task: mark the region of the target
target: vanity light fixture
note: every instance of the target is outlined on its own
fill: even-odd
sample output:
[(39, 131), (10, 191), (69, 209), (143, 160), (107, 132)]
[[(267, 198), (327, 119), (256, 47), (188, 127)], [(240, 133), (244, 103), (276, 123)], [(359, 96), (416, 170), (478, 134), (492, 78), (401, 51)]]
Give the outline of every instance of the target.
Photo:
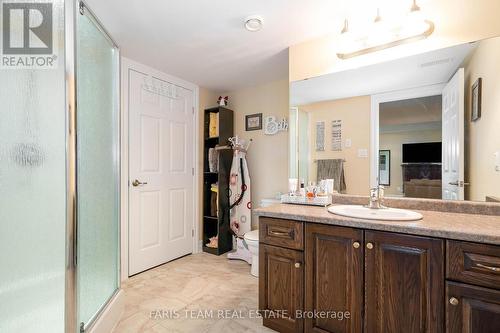
[(434, 32), (434, 22), (423, 18), (421, 10), (417, 4), (417, 0), (413, 0), (410, 10), (403, 21), (399, 23), (392, 23), (387, 21), (381, 16), (379, 8), (377, 14), (373, 23), (369, 26), (367, 31), (355, 33), (349, 29), (349, 21), (346, 19), (339, 38), (339, 50), (336, 55), (341, 59), (346, 59), (382, 50), (393, 47), (427, 38)]
[(263, 18), (260, 16), (254, 15), (246, 18), (245, 19), (244, 23), (245, 27), (248, 31), (255, 32), (259, 31), (262, 29), (264, 22)]

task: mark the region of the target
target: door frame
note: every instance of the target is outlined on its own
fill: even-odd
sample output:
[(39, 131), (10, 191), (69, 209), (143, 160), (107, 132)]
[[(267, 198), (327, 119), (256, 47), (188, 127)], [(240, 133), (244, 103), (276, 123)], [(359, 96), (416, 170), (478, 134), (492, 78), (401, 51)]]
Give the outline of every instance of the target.
[(371, 95), (370, 133), (370, 187), (373, 188), (377, 186), (378, 182), (378, 165), (379, 143), (379, 107), (381, 103), (389, 102), (408, 99), (425, 97), (438, 95), (442, 95), (442, 91), (448, 82), (418, 87), (403, 90), (395, 91), (379, 94)]
[(199, 234), (199, 229), (198, 222), (200, 213), (198, 208), (199, 202), (198, 194), (199, 192), (199, 183), (197, 175), (199, 174), (199, 156), (200, 142), (199, 133), (200, 129), (199, 118), (199, 86), (190, 82), (183, 80), (127, 58), (121, 57), (121, 113), (121, 158), (121, 247), (120, 251), (121, 263), (121, 280), (125, 282), (129, 277), (129, 183), (129, 107), (128, 102), (129, 94), (128, 90), (129, 86), (128, 74), (129, 70), (133, 70), (154, 76), (189, 90), (193, 91), (193, 123), (195, 133), (193, 155), (194, 172), (193, 179), (193, 199), (194, 215), (192, 228), (194, 232), (192, 248), (192, 253), (199, 252), (198, 242)]

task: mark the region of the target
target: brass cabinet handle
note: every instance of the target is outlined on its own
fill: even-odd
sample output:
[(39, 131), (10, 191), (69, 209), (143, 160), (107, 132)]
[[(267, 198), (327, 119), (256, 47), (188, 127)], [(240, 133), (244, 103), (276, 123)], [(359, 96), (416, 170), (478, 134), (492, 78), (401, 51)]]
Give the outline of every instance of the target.
[(287, 236), (290, 234), (285, 232), (280, 232), (271, 230), (269, 231), (271, 235), (280, 236)]
[(273, 236), (282, 236), (289, 237), (293, 238), (293, 231), (288, 232), (284, 232), (280, 231), (269, 230), (269, 234)]
[(487, 269), (494, 272), (500, 272), (500, 268), (498, 267), (491, 266), (480, 264), (482, 263), (476, 263), (476, 267), (478, 267), (482, 268)]
[(372, 250), (374, 246), (373, 245), (373, 244), (370, 242), (366, 244), (366, 247), (371, 250), (371, 248)]
[(457, 306), (459, 304), (459, 300), (457, 298), (453, 297), (452, 297), (449, 299), (449, 303), (454, 306)]
[(294, 266), (296, 267), (294, 268), (300, 268), (301, 267), (301, 263), (300, 262), (296, 262)]
[(140, 182), (139, 180), (135, 179), (132, 183), (133, 186), (136, 187), (140, 185), (145, 185), (148, 183), (146, 182)]
[(356, 249), (358, 249), (360, 247), (360, 243), (356, 241), (356, 242), (353, 243), (353, 247)]

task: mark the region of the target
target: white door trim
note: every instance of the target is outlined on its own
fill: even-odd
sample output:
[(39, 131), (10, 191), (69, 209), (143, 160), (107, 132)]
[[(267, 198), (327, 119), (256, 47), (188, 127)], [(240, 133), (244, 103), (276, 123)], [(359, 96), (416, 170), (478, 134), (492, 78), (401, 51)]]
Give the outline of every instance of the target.
[(441, 95), (446, 83), (442, 83), (440, 84), (430, 85), (403, 90), (384, 93), (371, 96), (370, 136), (370, 187), (375, 187), (378, 183), (378, 162), (379, 140), (379, 107), (380, 103), (431, 96)]
[(121, 280), (124, 281), (128, 279), (129, 275), (129, 202), (129, 129), (129, 110), (128, 101), (129, 95), (128, 88), (129, 84), (128, 75), (130, 69), (154, 75), (193, 92), (194, 122), (194, 137), (195, 146), (193, 151), (194, 171), (194, 192), (193, 190), (194, 213), (193, 226), (194, 234), (192, 248), (193, 253), (199, 252), (198, 240), (199, 236), (199, 231), (198, 222), (200, 218), (199, 213), (198, 204), (199, 183), (197, 175), (199, 174), (199, 152), (200, 146), (199, 129), (199, 87), (194, 84), (176, 77), (169, 75), (157, 70), (124, 57), (121, 57), (121, 89), (122, 93), (121, 110), (121, 247), (120, 251), (121, 261)]

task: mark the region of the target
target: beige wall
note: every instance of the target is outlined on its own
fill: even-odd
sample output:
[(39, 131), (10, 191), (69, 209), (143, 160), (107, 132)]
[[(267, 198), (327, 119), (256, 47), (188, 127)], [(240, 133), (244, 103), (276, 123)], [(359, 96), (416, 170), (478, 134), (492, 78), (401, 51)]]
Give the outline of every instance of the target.
[[(317, 159), (333, 159), (342, 158), (346, 160), (345, 169), (346, 193), (353, 194), (366, 195), (370, 187), (370, 157), (362, 158), (358, 157), (358, 149), (366, 149), (369, 155), (370, 143), (370, 116), (371, 100), (370, 96), (361, 96), (352, 98), (308, 104), (298, 107), (309, 113), (310, 153), (311, 162)], [(343, 147), (341, 152), (331, 151), (331, 120), (342, 120), (342, 143), (344, 144), (346, 139), (352, 139), (352, 146), (348, 148)], [(315, 149), (316, 121), (325, 121), (325, 151), (317, 152)], [(316, 180), (316, 175), (317, 167), (315, 163), (309, 166), (309, 180)]]
[(289, 109), (289, 87), (288, 78), (236, 91), (229, 92), (223, 94), (229, 96), (229, 108), (235, 112), (235, 134), (247, 140), (253, 139), (247, 157), (251, 181), (252, 201), (254, 207), (258, 207), (260, 200), (264, 198), (274, 198), (277, 192), (283, 192), (287, 191), (288, 175), (288, 132), (281, 132), (272, 136), (265, 135), (263, 130), (245, 132), (245, 115), (263, 113), (263, 117), (273, 115), (280, 119), (284, 117), (288, 119)]
[(199, 225), (199, 239), (202, 240), (203, 234), (203, 180), (203, 148), (204, 140), (203, 142), (204, 132), (204, 111), (205, 109), (217, 106), (217, 100), (220, 95), (219, 93), (200, 87), (199, 90), (199, 115), (198, 119), (199, 127), (199, 131), (198, 138), (199, 136), (198, 167), (198, 180), (199, 188), (198, 199)]
[[(495, 38), (481, 43), (465, 64), (466, 117), (466, 129), (465, 136), (470, 139), (466, 142), (466, 166), (467, 164), (465, 180), (471, 182), (467, 194), (467, 199), (484, 201), (486, 196), (495, 196), (500, 197), (500, 171), (495, 171), (494, 160), (494, 153), (500, 150), (500, 49), (500, 38)], [(471, 101), (470, 97), (472, 86), (478, 77), (482, 77), (482, 115), (480, 119), (474, 122), (470, 122), (471, 110)]]
[(379, 147), (380, 150), (390, 150), (391, 159), (390, 166), (390, 186), (385, 188), (385, 193), (388, 195), (402, 195), (401, 191), (403, 183), (402, 176), (402, 143), (409, 143), (440, 142), (442, 139), (441, 130), (437, 129), (432, 130), (425, 130), (389, 133), (384, 133), (380, 134)]
[[(500, 0), (441, 0), (439, 1), (427, 1), (420, 3), (425, 17), (435, 22), (435, 31), (428, 39), (398, 47), (347, 60), (340, 60), (336, 55), (336, 41), (338, 33), (289, 47), (289, 81), (295, 81), (357, 67), (364, 65), (371, 64), (429, 51), (463, 43), (500, 35), (500, 20), (497, 15), (500, 11)], [(342, 21), (334, 22), (340, 32), (342, 25)]]

